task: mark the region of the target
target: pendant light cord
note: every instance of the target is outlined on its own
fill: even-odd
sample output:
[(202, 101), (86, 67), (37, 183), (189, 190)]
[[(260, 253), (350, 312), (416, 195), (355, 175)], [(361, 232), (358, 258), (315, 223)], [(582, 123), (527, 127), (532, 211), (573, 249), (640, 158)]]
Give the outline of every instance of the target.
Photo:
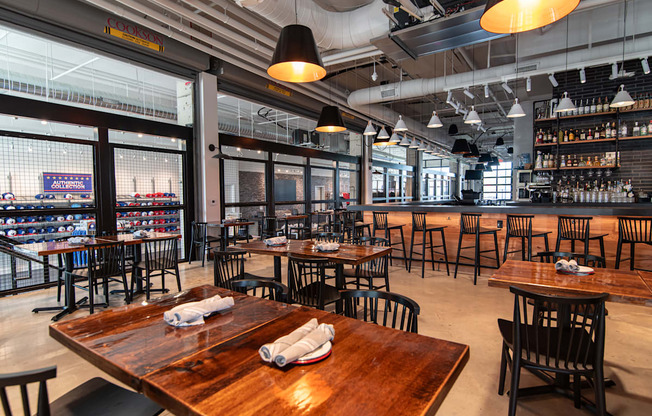
[(625, 71), (624, 66), (625, 53), (626, 37), (626, 28), (627, 8), (627, 0), (625, 0), (624, 3), (624, 17), (623, 38), (623, 52), (622, 57), (623, 55), (622, 62), (622, 66), (623, 76)]
[(297, 0), (295, 0), (295, 24), (298, 24), (298, 11)]

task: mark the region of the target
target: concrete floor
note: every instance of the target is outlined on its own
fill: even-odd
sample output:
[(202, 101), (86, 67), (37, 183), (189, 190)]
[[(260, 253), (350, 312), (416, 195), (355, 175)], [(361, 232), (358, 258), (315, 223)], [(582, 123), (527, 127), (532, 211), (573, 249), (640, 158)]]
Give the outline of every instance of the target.
[[(440, 271), (426, 271), (425, 279), (420, 278), (420, 269), (409, 274), (396, 261), (390, 271), (390, 282), (392, 291), (409, 296), (420, 304), (419, 329), (420, 334), (470, 345), (470, 359), (440, 408), (438, 414), (467, 416), (480, 415), (502, 415), (507, 413), (508, 396), (498, 396), (497, 391), (501, 341), (496, 324), (497, 317), (511, 318), (513, 299), (508, 290), (487, 287), (487, 278), (492, 271), (487, 270), (479, 277), (477, 286), (473, 287), (471, 269), (463, 269), (456, 280)], [(2, 373), (38, 368), (56, 364), (58, 368), (58, 377), (48, 383), (51, 400), (92, 377), (101, 376), (107, 379), (111, 378), (49, 337), (48, 326), (52, 315), (48, 313), (31, 314), (32, 307), (53, 304), (56, 299), (56, 288), (0, 298), (0, 360)], [(652, 308), (614, 303), (608, 303), (605, 373), (618, 384), (607, 390), (607, 410), (614, 415), (652, 415)], [(576, 410), (569, 400), (551, 395), (519, 400), (518, 415), (589, 415), (588, 410)], [(182, 284), (184, 288), (212, 282), (212, 262), (202, 269), (200, 262), (181, 266)], [(273, 275), (271, 257), (253, 255), (246, 263), (246, 271), (262, 275)], [(539, 380), (524, 372), (522, 378), (522, 386), (535, 385)], [(111, 299), (113, 307), (122, 303), (117, 296)], [(85, 315), (85, 310), (74, 313), (73, 318)], [(167, 287), (173, 287), (171, 279)]]

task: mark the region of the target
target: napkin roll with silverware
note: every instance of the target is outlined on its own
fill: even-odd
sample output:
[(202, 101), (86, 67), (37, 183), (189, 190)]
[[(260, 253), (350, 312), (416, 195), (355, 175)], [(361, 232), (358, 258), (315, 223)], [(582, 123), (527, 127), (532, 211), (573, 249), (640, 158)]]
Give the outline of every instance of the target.
[(291, 333), (278, 339), (272, 343), (263, 345), (258, 351), (262, 359), (267, 362), (273, 362), (280, 367), (282, 367), (317, 349), (327, 342), (332, 340), (335, 332), (333, 326), (329, 324), (318, 324), (317, 320), (313, 318), (305, 324)]
[(270, 246), (281, 245), (287, 243), (287, 238), (284, 236), (278, 236), (280, 237), (275, 237), (269, 238), (265, 240), (264, 241), (266, 245), (272, 245)]
[(339, 247), (340, 247), (338, 243), (334, 243), (318, 242), (319, 243), (315, 243), (315, 248), (319, 251), (334, 251), (339, 249)]
[(204, 320), (203, 318), (215, 312), (231, 308), (234, 304), (233, 297), (228, 297), (222, 298), (218, 295), (201, 301), (182, 304), (164, 313), (164, 321), (170, 325), (178, 327), (183, 326), (189, 326), (203, 324)]
[(559, 271), (570, 273), (591, 273), (595, 271), (592, 268), (584, 266), (581, 266), (577, 264), (576, 260), (573, 259), (569, 260), (561, 259), (555, 263), (555, 269)]

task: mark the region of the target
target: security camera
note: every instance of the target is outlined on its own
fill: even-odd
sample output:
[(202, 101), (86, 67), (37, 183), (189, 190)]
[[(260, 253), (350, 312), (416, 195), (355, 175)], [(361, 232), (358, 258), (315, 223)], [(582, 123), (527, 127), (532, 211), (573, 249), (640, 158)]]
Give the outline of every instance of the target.
[(376, 71), (374, 70), (373, 74), (371, 76), (372, 81), (377, 81), (378, 77), (378, 75)]

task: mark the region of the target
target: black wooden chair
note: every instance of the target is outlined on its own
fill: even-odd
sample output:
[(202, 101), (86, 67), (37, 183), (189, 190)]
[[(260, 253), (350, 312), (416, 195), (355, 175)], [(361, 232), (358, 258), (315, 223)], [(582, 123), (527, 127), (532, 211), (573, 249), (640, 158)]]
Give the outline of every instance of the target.
[(230, 290), (234, 290), (230, 282), (237, 280), (256, 280), (273, 281), (273, 279), (259, 276), (245, 272), (245, 261), (244, 256), (247, 252), (241, 249), (230, 249), (226, 251), (213, 250), (214, 262), (214, 285), (225, 288)]
[[(503, 262), (505, 262), (508, 254), (521, 252), (521, 257), (524, 262), (526, 259), (526, 241), (527, 243), (527, 261), (531, 261), (532, 255), (532, 239), (544, 237), (545, 251), (549, 252), (549, 244), (548, 235), (552, 231), (533, 231), (532, 226), (532, 220), (535, 215), (515, 215), (507, 214), (507, 220), (505, 242), (505, 246), (503, 258)], [(521, 249), (519, 250), (509, 251), (509, 244), (510, 238), (517, 238), (521, 240)]]
[(416, 302), (405, 296), (398, 294), (389, 292), (370, 290), (346, 290), (339, 292), (344, 302), (344, 314), (348, 317), (374, 323), (408, 332), (418, 333), (418, 316), (420, 312), (420, 307)]
[[(227, 247), (229, 241), (234, 245), (238, 245), (238, 242), (244, 241), (248, 244), (252, 236), (249, 233), (249, 225), (239, 225), (233, 227), (233, 231), (234, 231), (232, 236), (227, 236)], [(248, 219), (244, 218), (239, 218), (234, 221), (237, 223), (248, 222)]]
[[(637, 244), (642, 244), (652, 246), (652, 217), (618, 217), (619, 231), (619, 236), (616, 255), (615, 268), (618, 269), (621, 261), (630, 261), (630, 270), (638, 269), (635, 266), (635, 259), (636, 253), (635, 249)], [(630, 244), (630, 258), (621, 259), (622, 249), (623, 244)], [(651, 271), (651, 270), (640, 269), (640, 270)]]
[[(474, 285), (477, 284), (477, 277), (480, 272), (481, 267), (491, 267), (481, 265), (481, 257), (492, 259), (491, 257), (481, 254), (487, 252), (495, 252), (496, 269), (500, 267), (499, 253), (498, 248), (497, 235), (498, 229), (494, 228), (486, 228), (480, 226), (480, 218), (482, 214), (462, 213), (460, 223), (460, 231), (454, 277), (456, 279), (460, 257), (467, 259), (473, 260), (474, 272)], [(494, 250), (480, 250), (481, 235), (493, 235)], [(463, 235), (473, 235), (475, 239), (473, 245), (462, 247)], [(474, 248), (474, 257), (460, 256), (461, 249)]]
[(279, 225), (278, 217), (273, 216), (264, 216), (261, 221), (261, 240), (274, 237), (279, 236), (285, 235), (285, 228)]
[(289, 294), (290, 302), (319, 309), (324, 310), (325, 306), (340, 301), (339, 292), (336, 287), (325, 284), (325, 270), (328, 260), (323, 258), (303, 258), (288, 254), (288, 270)]
[(213, 248), (211, 244), (221, 244), (221, 237), (209, 236), (207, 233), (207, 222), (199, 222), (193, 221), (191, 225), (191, 235), (190, 246), (188, 256), (188, 264), (191, 264), (194, 255), (195, 259), (197, 259), (196, 253), (199, 248), (200, 257), (202, 262), (202, 267), (204, 267), (205, 263), (206, 252)]
[[(133, 294), (134, 283), (136, 279), (144, 279), (145, 285), (146, 299), (149, 300), (151, 292), (159, 292), (166, 293), (170, 290), (165, 288), (165, 278), (166, 274), (175, 274), (178, 290), (181, 291), (181, 285), (178, 264), (178, 239), (174, 236), (169, 238), (147, 238), (143, 240), (145, 255), (144, 260), (134, 264), (132, 270), (131, 289)], [(161, 276), (161, 288), (155, 289), (151, 288), (151, 278)], [(145, 272), (145, 277), (138, 276), (137, 271), (141, 270)]]
[[(127, 304), (131, 302), (131, 296), (126, 276), (124, 256), (124, 242), (111, 242), (109, 243), (98, 243), (85, 245), (87, 256), (87, 268), (85, 271), (85, 275), (88, 280), (88, 290), (89, 304), (84, 306), (88, 306), (90, 314), (94, 313), (94, 295), (97, 287), (102, 286), (105, 301), (101, 306), (108, 307), (109, 297), (109, 282), (114, 281), (122, 283), (125, 296), (125, 301)], [(76, 271), (73, 275), (73, 279), (80, 275)], [(115, 276), (120, 276), (120, 279), (116, 279)]]
[[(588, 404), (588, 400), (581, 397), (581, 377), (589, 379), (594, 388), (596, 401), (594, 405), (598, 415), (606, 415), (603, 366), (605, 333), (605, 301), (609, 294), (586, 297), (563, 297), (533, 293), (516, 287), (510, 287), (510, 291), (515, 294), (513, 321), (498, 319), (499, 330), (503, 339), (498, 394), (503, 395), (507, 366), (510, 365), (511, 377), (509, 416), (515, 415), (518, 396), (554, 391), (559, 389), (570, 390), (570, 376), (572, 376), (572, 394), (576, 408), (580, 408), (583, 401)], [(519, 389), (520, 374), (522, 367), (547, 381), (549, 389), (541, 386)]]
[(312, 239), (311, 215), (307, 213), (307, 217), (294, 220), (293, 224), (287, 223), (287, 239), (294, 237), (298, 240)]
[[(315, 235), (315, 240), (319, 242), (331, 243), (335, 243), (344, 244), (344, 233), (330, 232), (320, 232)], [(326, 278), (329, 279), (333, 279), (336, 277), (335, 272), (337, 268), (337, 264), (329, 261), (325, 267), (327, 271)]]
[(354, 211), (342, 211), (341, 217), (342, 219), (342, 230), (345, 235), (348, 242), (352, 242), (355, 238), (364, 236), (365, 228), (369, 236), (371, 237), (371, 231), (370, 224), (366, 224), (360, 220), (358, 212)]
[(558, 216), (558, 230), (555, 251), (559, 252), (561, 243), (562, 241), (569, 240), (571, 244), (571, 252), (575, 252), (575, 242), (578, 241), (584, 243), (584, 254), (589, 254), (589, 242), (595, 240), (599, 240), (601, 257), (605, 258), (604, 239), (608, 234), (590, 234), (590, 222), (593, 218), (591, 217)]
[[(373, 236), (375, 237), (377, 231), (381, 231), (384, 233), (383, 237), (389, 241), (389, 246), (394, 248), (394, 245), (400, 244), (402, 248), (396, 249), (402, 251), (402, 257), (397, 257), (390, 254), (390, 266), (392, 263), (392, 258), (399, 258), (404, 261), (406, 270), (408, 270), (408, 265), (407, 254), (404, 237), (403, 225), (389, 225), (388, 220), (388, 212), (373, 211)], [(401, 240), (398, 242), (392, 242), (391, 232), (398, 230), (400, 233)]]
[[(361, 264), (351, 268), (343, 270), (344, 282), (346, 288), (353, 287), (356, 289), (361, 289), (361, 281), (364, 281), (366, 287), (370, 290), (378, 290), (383, 289), (388, 292), (390, 291), (389, 282), (388, 262), (389, 254)], [(387, 239), (376, 237), (369, 237), (364, 236), (355, 238), (353, 243), (357, 245), (365, 245), (385, 247), (389, 247), (389, 243)], [(381, 283), (376, 283), (379, 279)]]
[(125, 389), (111, 383), (101, 378), (94, 378), (77, 387), (50, 403), (47, 388), (47, 381), (56, 377), (57, 370), (55, 366), (35, 370), (6, 374), (0, 374), (0, 401), (6, 416), (12, 416), (7, 389), (9, 387), (16, 387), (20, 389), (22, 406), (24, 415), (33, 415), (29, 405), (28, 384), (39, 383), (36, 416), (83, 416), (88, 415), (93, 416), (131, 415), (135, 416), (158, 415), (164, 410), (155, 403), (142, 395)]
[(230, 282), (231, 290), (246, 294), (280, 302), (287, 302), (289, 294), (289, 288), (285, 285), (276, 281), (259, 279), (248, 279), (244, 280), (231, 280)]
[(544, 262), (548, 263), (552, 262), (556, 262), (561, 259), (570, 260), (575, 260), (579, 265), (598, 268), (606, 268), (606, 260), (602, 257), (588, 254), (580, 253), (556, 252), (540, 252), (532, 257), (539, 258), (539, 262)]
[[(445, 238), (444, 230), (447, 226), (440, 226), (428, 227), (426, 218), (427, 212), (412, 212), (412, 227), (410, 249), (408, 268), (408, 272), (410, 272), (415, 253), (421, 256), (422, 269), (421, 274), (423, 279), (425, 275), (425, 262), (431, 262), (433, 272), (435, 263), (446, 263), (447, 275), (450, 275)], [(416, 244), (422, 247), (421, 253), (414, 250), (415, 238), (419, 233), (421, 236), (421, 242)], [(440, 233), (441, 244), (435, 245), (433, 241), (433, 233)], [(443, 255), (443, 260), (435, 260), (435, 254)], [(431, 259), (427, 261), (427, 250), (430, 250)], [(443, 252), (435, 250), (441, 247)], [(429, 238), (429, 245), (427, 242), (427, 235)]]

